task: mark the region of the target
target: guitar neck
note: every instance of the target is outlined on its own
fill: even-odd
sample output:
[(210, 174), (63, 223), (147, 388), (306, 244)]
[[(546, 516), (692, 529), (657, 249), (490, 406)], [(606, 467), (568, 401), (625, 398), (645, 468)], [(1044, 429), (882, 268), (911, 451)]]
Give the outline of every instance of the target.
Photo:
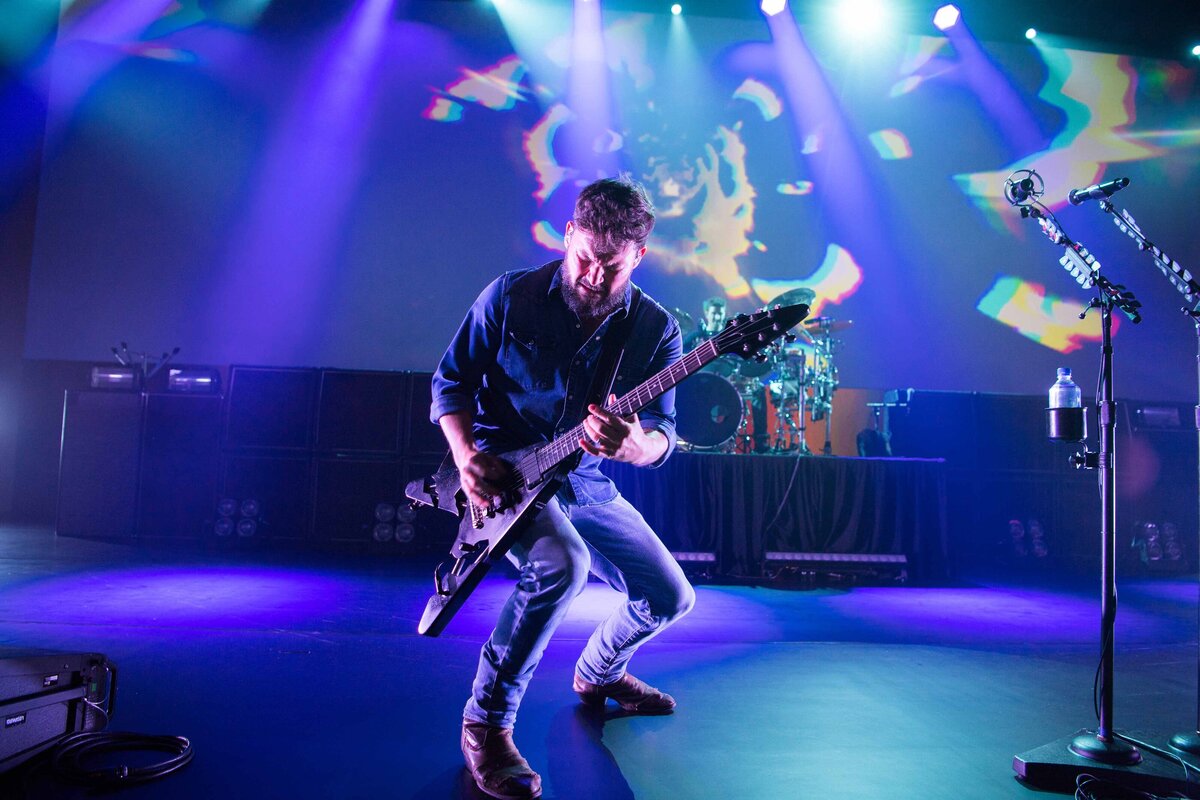
[[(719, 352), (715, 343), (709, 340), (700, 345), (673, 364), (663, 369), (605, 408), (610, 412), (624, 417), (638, 412), (654, 400), (718, 357)], [(522, 474), (528, 478), (534, 473), (539, 477), (581, 450), (579, 442), (585, 433), (582, 422), (535, 451), (529, 456), (536, 460), (527, 472), (524, 464), (520, 465)]]

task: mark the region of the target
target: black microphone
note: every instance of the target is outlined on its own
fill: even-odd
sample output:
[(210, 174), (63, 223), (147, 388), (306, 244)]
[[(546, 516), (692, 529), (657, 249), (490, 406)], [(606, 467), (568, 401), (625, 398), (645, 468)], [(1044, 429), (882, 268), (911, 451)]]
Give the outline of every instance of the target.
[(1027, 178), (1012, 183), (1010, 187), (1010, 196), (1012, 201), (1019, 204), (1025, 202), (1033, 192), (1034, 185), (1032, 179)]
[(1073, 205), (1080, 205), (1089, 199), (1101, 199), (1110, 197), (1118, 191), (1129, 185), (1129, 178), (1120, 178), (1083, 188), (1071, 190), (1068, 195), (1068, 201)]

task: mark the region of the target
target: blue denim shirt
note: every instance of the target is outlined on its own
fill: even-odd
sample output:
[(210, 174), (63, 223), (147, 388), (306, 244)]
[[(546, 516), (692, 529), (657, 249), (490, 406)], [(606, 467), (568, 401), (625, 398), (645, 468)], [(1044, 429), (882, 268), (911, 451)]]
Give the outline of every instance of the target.
[[(587, 396), (606, 330), (629, 313), (635, 286), (629, 285), (623, 302), (586, 341), (578, 319), (563, 300), (560, 288), (560, 260), (536, 268), (505, 273), (485, 288), (464, 319), (433, 376), (430, 419), (435, 422), (444, 414), (465, 411), (473, 413), (475, 439), (481, 451), (501, 453), (549, 441), (579, 423), (586, 415)], [(613, 390), (618, 398), (682, 356), (682, 342), (678, 323), (663, 307), (642, 292)], [(599, 470), (600, 458), (586, 454), (560, 493), (565, 501), (586, 504), (606, 502), (617, 496), (614, 485)], [(668, 439), (667, 451), (653, 466), (661, 466), (676, 445), (674, 389), (661, 395), (638, 414), (643, 429), (661, 431)]]

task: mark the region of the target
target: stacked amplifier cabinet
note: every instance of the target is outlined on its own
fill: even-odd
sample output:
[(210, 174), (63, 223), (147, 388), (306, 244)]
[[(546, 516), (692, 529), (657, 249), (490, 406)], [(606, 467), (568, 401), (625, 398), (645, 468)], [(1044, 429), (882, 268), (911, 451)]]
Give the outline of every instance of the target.
[[(895, 456), (941, 457), (947, 459), (949, 526), (959, 567), (984, 571), (995, 569), (1010, 574), (1049, 569), (1091, 574), (1098, 566), (1100, 515), (1095, 473), (1072, 469), (1067, 458), (1078, 448), (1047, 439), (1045, 396), (915, 391), (910, 390), (888, 394), (906, 399), (890, 413), (891, 450)], [(1118, 444), (1118, 478), (1126, 467), (1126, 455)], [(1094, 414), (1091, 410), (1092, 443), (1095, 447)]]
[(145, 395), (138, 393), (67, 391), (64, 399), (63, 430), (60, 451), (58, 496), (56, 510), (56, 530), (61, 535), (106, 539), (131, 539), (137, 534), (135, 529), (142, 420)]
[[(59, 534), (103, 539), (150, 540), (213, 539), (229, 542), (360, 542), (408, 550), (444, 540), (451, 516), (410, 509), (402, 491), (406, 482), (437, 470), (446, 448), (439, 428), (428, 420), (431, 374), (423, 373), (235, 366), (231, 368), (227, 396), (113, 391), (68, 391), (65, 398), (57, 520)], [(440, 532), (432, 538), (421, 531)]]
[(252, 540), (309, 540), (311, 532), (312, 456), (315, 405), (320, 374), (318, 370), (234, 366), (231, 371), (222, 438), (222, 450), (219, 494), (214, 498), (214, 534), (217, 538)]
[(430, 374), (326, 370), (321, 373), (316, 432), (315, 485), (313, 527), (317, 536), (331, 541), (365, 543), (370, 547), (406, 550), (444, 547), (449, 536), (446, 529), (452, 518), (431, 513), (428, 509), (413, 510), (404, 497), (404, 483), (436, 469), (446, 446), (438, 428), (428, 421)]
[(15, 767), (53, 745), (67, 734), (104, 729), (113, 713), (116, 688), (116, 667), (103, 655), (92, 653), (57, 653), (48, 651), (0, 649), (0, 708), (3, 725), (0, 729), (0, 774)]
[(212, 396), (95, 391), (69, 391), (65, 393), (55, 528), (60, 535), (114, 540), (196, 538), (202, 534), (211, 509), (216, 483), (221, 397)]
[(222, 444), (221, 477), (214, 530), (218, 535), (300, 540), (312, 543), (353, 543), (401, 551), (443, 546), (452, 517), (409, 508), (402, 492), (406, 481), (436, 469), (446, 448), (439, 429), (428, 421), (431, 375), (424, 373), (348, 370), (276, 369), (238, 366), (232, 369)]

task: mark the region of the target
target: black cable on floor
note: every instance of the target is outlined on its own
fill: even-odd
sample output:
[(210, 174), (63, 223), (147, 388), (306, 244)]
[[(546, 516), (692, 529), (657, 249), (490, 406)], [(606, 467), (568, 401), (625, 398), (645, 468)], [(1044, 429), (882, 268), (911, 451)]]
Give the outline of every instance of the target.
[(1188, 796), (1179, 794), (1167, 795), (1159, 795), (1134, 789), (1113, 781), (1096, 777), (1086, 773), (1082, 773), (1077, 776), (1076, 783), (1075, 800), (1180, 800), (1188, 800)]
[[(153, 736), (135, 733), (98, 731), (77, 733), (64, 738), (55, 748), (51, 757), (51, 768), (56, 775), (66, 781), (105, 789), (138, 784), (161, 778), (186, 766), (195, 756), (190, 740), (181, 736)], [(154, 751), (170, 753), (172, 757), (160, 762), (140, 767), (130, 767), (123, 764), (101, 769), (88, 769), (83, 764), (84, 760), (98, 753), (109, 753), (126, 751)]]

